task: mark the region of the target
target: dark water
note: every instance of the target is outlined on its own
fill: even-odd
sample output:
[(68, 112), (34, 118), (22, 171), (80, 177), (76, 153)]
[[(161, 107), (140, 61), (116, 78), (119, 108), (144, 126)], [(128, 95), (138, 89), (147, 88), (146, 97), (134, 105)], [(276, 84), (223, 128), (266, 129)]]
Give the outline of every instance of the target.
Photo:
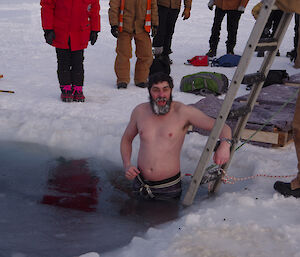
[(37, 257), (70, 257), (93, 251), (100, 254), (128, 244), (134, 236), (141, 236), (150, 227), (178, 218), (181, 211), (180, 203), (153, 202), (137, 201), (130, 197), (130, 182), (125, 180), (121, 167), (116, 164), (109, 162), (103, 158), (72, 159), (61, 156), (55, 150), (36, 144), (8, 142), (0, 142), (0, 257), (16, 256)]

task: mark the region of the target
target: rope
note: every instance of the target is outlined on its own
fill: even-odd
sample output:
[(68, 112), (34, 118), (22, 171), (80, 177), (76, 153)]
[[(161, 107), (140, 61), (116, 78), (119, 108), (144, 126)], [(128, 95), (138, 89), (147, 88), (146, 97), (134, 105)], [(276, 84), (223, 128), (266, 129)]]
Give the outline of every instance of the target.
[[(279, 113), (283, 110), (282, 109), (286, 107), (286, 105), (290, 103), (296, 96), (299, 92), (300, 89), (299, 89), (275, 112), (272, 115), (269, 119), (265, 121), (265, 123), (260, 126), (251, 136), (238, 146), (235, 150), (236, 151), (238, 150), (247, 143), (260, 131)], [(233, 184), (235, 183), (231, 183), (232, 180), (237, 181), (252, 179), (256, 177), (260, 177), (279, 178), (285, 178), (294, 177), (294, 175), (288, 176), (275, 176), (259, 174), (255, 176), (251, 176), (244, 179), (241, 179), (233, 177), (229, 177), (225, 171), (224, 170), (220, 170), (224, 173), (225, 173), (228, 179), (224, 179), (225, 175), (224, 175), (222, 179), (223, 183)], [(218, 165), (215, 164), (213, 164), (206, 168), (206, 172), (208, 172), (213, 169)], [(228, 181), (229, 182), (224, 182), (224, 181)]]
[(223, 174), (221, 181), (225, 184), (235, 184), (235, 182), (243, 181), (257, 178), (257, 177), (274, 178), (291, 178), (297, 176), (295, 175), (274, 175), (262, 174), (258, 174), (251, 176), (246, 177), (242, 177), (228, 176), (225, 170), (224, 170), (220, 168), (220, 169)]

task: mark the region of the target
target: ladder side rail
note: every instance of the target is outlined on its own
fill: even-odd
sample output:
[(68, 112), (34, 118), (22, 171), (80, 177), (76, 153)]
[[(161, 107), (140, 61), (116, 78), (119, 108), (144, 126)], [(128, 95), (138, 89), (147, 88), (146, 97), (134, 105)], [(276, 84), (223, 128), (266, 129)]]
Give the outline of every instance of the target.
[(208, 139), (201, 156), (189, 187), (187, 192), (183, 200), (183, 205), (187, 206), (192, 204), (194, 198), (196, 194), (207, 165), (213, 152), (215, 146), (225, 122), (233, 103), (235, 97), (250, 61), (252, 55), (262, 33), (264, 27), (271, 12), (271, 8), (274, 4), (275, 0), (265, 0), (265, 7), (262, 9), (258, 18), (251, 33), (243, 54), (237, 67), (229, 88), (220, 111), (217, 117), (213, 128)]
[[(264, 73), (266, 77), (274, 60), (279, 47), (283, 39), (287, 29), (289, 25), (293, 15), (292, 13), (284, 13), (282, 17), (279, 25), (275, 33), (274, 38), (276, 38), (278, 42), (276, 50), (267, 53), (267, 55), (264, 60), (259, 71)], [(237, 142), (239, 142), (241, 137), (242, 132), (245, 127), (250, 116), (251, 112), (243, 117), (239, 118), (234, 130), (233, 134), (234, 142), (232, 146), (230, 154), (230, 158), (228, 162), (222, 166), (223, 170), (227, 171), (232, 159), (233, 155), (235, 151)], [(247, 105), (250, 106), (250, 110), (253, 110), (255, 103), (264, 83), (265, 82), (261, 82), (253, 86), (247, 101)], [(221, 184), (221, 177), (215, 181), (209, 193), (213, 193), (217, 192)]]

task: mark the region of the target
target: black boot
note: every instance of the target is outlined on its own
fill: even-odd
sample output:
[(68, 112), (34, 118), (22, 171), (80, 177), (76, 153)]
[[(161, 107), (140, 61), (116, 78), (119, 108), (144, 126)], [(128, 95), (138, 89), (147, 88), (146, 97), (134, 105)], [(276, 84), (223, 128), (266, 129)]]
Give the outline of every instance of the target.
[(287, 183), (279, 181), (276, 181), (274, 185), (274, 189), (281, 194), (287, 197), (290, 196), (294, 196), (295, 198), (299, 198), (300, 196), (300, 188), (292, 190), (291, 187), (291, 183)]
[(216, 55), (216, 49), (211, 49), (205, 54), (209, 57), (215, 57)]

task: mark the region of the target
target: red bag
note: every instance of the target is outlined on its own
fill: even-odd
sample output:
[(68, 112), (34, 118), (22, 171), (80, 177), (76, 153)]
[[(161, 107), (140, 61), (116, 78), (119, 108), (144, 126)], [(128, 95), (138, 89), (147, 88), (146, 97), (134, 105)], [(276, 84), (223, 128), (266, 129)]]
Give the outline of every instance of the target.
[(191, 59), (187, 60), (188, 64), (190, 64), (194, 66), (208, 66), (208, 56), (206, 55), (202, 56), (196, 56)]

